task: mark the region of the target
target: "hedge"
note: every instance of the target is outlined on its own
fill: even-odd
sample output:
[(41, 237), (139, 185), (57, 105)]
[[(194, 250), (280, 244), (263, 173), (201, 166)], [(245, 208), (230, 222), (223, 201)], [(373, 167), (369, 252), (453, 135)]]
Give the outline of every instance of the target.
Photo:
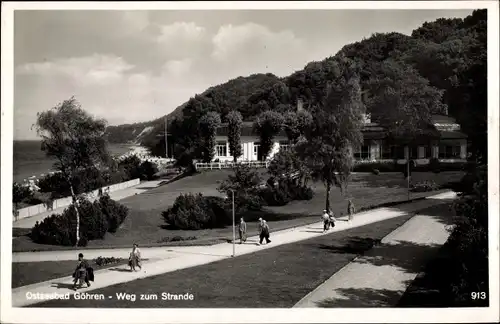
[[(434, 172), (436, 173), (448, 171), (462, 171), (468, 168), (468, 163), (461, 163), (463, 162), (455, 163), (441, 162), (437, 159), (434, 158), (430, 159), (428, 164), (415, 164), (410, 168), (410, 172)], [(381, 172), (402, 172), (406, 175), (407, 168), (406, 164), (399, 164), (394, 161), (389, 162), (369, 162), (356, 164), (353, 169), (353, 172), (370, 172), (375, 174), (379, 174)]]
[[(147, 161), (142, 162), (136, 155), (121, 159), (114, 167), (104, 170), (100, 170), (96, 168), (90, 168), (79, 172), (74, 175), (71, 180), (74, 191), (78, 194), (86, 193), (106, 186), (115, 184), (139, 178), (142, 180), (155, 180), (158, 169), (154, 163)], [(46, 193), (51, 193), (51, 199), (56, 199), (71, 196), (71, 188), (61, 172), (56, 173), (47, 175), (41, 178), (37, 184), (41, 192)], [(29, 199), (23, 199), (24, 202), (29, 203)], [(14, 184), (16, 190), (19, 184)]]
[[(111, 199), (107, 195), (103, 195), (93, 203), (84, 198), (79, 198), (80, 232), (80, 237), (79, 246), (86, 246), (89, 240), (103, 239), (107, 232), (115, 232), (124, 220), (128, 214), (128, 208)], [(76, 212), (73, 204), (65, 209), (61, 215), (54, 214), (44, 219), (41, 223), (37, 222), (31, 231), (31, 238), (35, 243), (55, 245), (74, 246), (76, 242)]]
[(300, 186), (296, 184), (294, 180), (281, 179), (276, 186), (268, 184), (267, 187), (259, 190), (259, 195), (267, 205), (272, 206), (282, 206), (287, 204), (291, 201), (296, 200), (309, 200), (313, 198), (314, 194), (311, 188), (304, 186)]
[(162, 213), (163, 218), (167, 224), (176, 229), (187, 230), (195, 230), (211, 228), (223, 227), (232, 223), (232, 215), (226, 211), (226, 202), (223, 198), (217, 197), (206, 197), (201, 194), (189, 194), (182, 194), (176, 198), (174, 205)]

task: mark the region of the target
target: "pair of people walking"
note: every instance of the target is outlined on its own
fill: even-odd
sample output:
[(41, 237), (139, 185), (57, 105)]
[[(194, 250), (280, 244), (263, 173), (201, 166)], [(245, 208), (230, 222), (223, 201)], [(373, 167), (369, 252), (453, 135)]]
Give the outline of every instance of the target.
[[(259, 231), (259, 244), (260, 246), (262, 244), (265, 239), (266, 243), (271, 243), (270, 236), (270, 230), (269, 226), (266, 221), (261, 218), (259, 218), (258, 233)], [(243, 218), (241, 218), (238, 226), (240, 243), (241, 244), (247, 241), (247, 225)]]
[(94, 281), (94, 276), (93, 269), (85, 259), (82, 253), (79, 253), (78, 258), (78, 262), (74, 272), (73, 273), (74, 282), (72, 288), (75, 290), (82, 288), (84, 281), (87, 285), (87, 288), (91, 286), (90, 281)]
[(326, 232), (331, 228), (335, 227), (336, 217), (335, 219), (334, 214), (331, 210), (329, 211), (325, 209), (326, 210), (323, 210), (322, 218), (324, 227), (323, 228), (323, 232)]

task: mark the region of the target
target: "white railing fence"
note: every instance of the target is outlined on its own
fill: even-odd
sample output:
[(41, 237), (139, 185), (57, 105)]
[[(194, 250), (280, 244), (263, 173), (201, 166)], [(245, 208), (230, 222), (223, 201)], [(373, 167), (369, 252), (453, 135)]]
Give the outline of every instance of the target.
[[(16, 214), (13, 215), (13, 221), (16, 221), (25, 218), (33, 216), (46, 212), (71, 205), (72, 201), (72, 197), (63, 197), (65, 198), (56, 199), (51, 202), (53, 203), (48, 205), (44, 204), (40, 204), (27, 207), (19, 209)], [(137, 178), (132, 180), (103, 187), (99, 189), (94, 190), (85, 194), (91, 200), (96, 198), (99, 196), (99, 192), (105, 192), (109, 193), (114, 192), (128, 188), (136, 186), (140, 184), (140, 179)]]
[[(197, 170), (206, 169), (212, 170), (217, 169), (229, 169), (234, 167), (235, 163), (233, 162), (211, 162), (209, 163), (195, 163), (195, 167)], [(270, 161), (240, 161), (242, 162), (237, 162), (236, 165), (248, 165), (249, 167), (260, 168), (268, 168)]]

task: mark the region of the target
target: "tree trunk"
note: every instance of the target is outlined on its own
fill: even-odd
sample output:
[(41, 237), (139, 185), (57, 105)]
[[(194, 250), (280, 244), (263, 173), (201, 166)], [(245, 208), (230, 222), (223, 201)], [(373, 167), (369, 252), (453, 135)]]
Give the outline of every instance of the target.
[(75, 210), (77, 220), (76, 229), (76, 240), (75, 245), (77, 248), (80, 238), (80, 233), (79, 235), (80, 228), (80, 224), (79, 205), (78, 200), (74, 191), (72, 184), (70, 184), (70, 188), (73, 202)]
[(327, 186), (326, 191), (326, 197), (325, 208), (328, 212), (330, 209), (330, 202), (329, 197), (330, 199), (331, 184), (329, 183), (327, 183), (326, 188)]

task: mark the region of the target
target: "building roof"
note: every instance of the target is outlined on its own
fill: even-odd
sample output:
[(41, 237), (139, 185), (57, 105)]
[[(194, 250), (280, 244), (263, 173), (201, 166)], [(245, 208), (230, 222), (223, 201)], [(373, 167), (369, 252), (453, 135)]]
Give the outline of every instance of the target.
[[(363, 133), (373, 139), (377, 138), (383, 138), (385, 135), (385, 129), (381, 126), (375, 123), (368, 123), (363, 126)], [(246, 121), (242, 123), (241, 136), (256, 136), (260, 135), (253, 129), (253, 122)], [(217, 135), (222, 136), (228, 136), (228, 123), (222, 123), (217, 130)], [(283, 130), (278, 134), (281, 136), (286, 136), (286, 132)]]
[(441, 131), (440, 134), (441, 135), (440, 138), (443, 139), (465, 139), (469, 137), (465, 134), (459, 131)]
[[(241, 136), (259, 136), (259, 134), (254, 130), (253, 126), (253, 122), (243, 122), (242, 125), (241, 132)], [(228, 136), (228, 124), (220, 124), (222, 125), (218, 127), (217, 131), (217, 135), (222, 136)], [(283, 130), (277, 135), (280, 136), (286, 136), (286, 132)]]
[(435, 114), (431, 116), (431, 119), (434, 125), (436, 123), (440, 123), (447, 124), (445, 123), (457, 124), (456, 119), (450, 116), (446, 115), (441, 115)]
[[(432, 123), (426, 131), (426, 136), (431, 137), (445, 139), (463, 139), (467, 138), (467, 135), (459, 131), (460, 125), (456, 123), (455, 119), (453, 117), (441, 115), (432, 115)], [(371, 122), (364, 124), (362, 131), (364, 139), (372, 140), (383, 139), (388, 135), (385, 128), (376, 123)], [(259, 135), (253, 128), (254, 123), (251, 121), (245, 121), (242, 123), (241, 136), (257, 136)], [(222, 136), (228, 136), (228, 123), (223, 123), (217, 130), (217, 135)], [(277, 135), (286, 137), (286, 132), (283, 130)]]

